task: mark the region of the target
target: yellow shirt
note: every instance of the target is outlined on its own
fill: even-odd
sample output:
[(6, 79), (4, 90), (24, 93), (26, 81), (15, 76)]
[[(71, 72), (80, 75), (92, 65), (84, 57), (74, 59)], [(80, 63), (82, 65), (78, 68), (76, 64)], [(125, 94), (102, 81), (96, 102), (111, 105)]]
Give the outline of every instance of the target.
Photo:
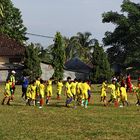
[(85, 82), (86, 83), (82, 83), (81, 86), (82, 94), (88, 94), (88, 90), (90, 90), (90, 86)]
[(58, 82), (57, 84), (57, 88), (58, 92), (60, 90), (62, 90), (63, 84), (62, 82)]
[(116, 91), (115, 93), (116, 88), (114, 84), (110, 84), (109, 86), (108, 84), (108, 88), (112, 89), (111, 90), (111, 94), (115, 99), (116, 97), (116, 93), (115, 95)]
[(122, 87), (120, 88), (122, 96), (126, 96), (127, 95), (126, 88), (124, 87)]
[(77, 93), (80, 94), (81, 92), (81, 84), (83, 83), (79, 82), (77, 84)]
[(37, 79), (35, 84), (37, 88), (39, 87), (40, 83), (39, 79), (38, 81)]
[(32, 99), (35, 99), (36, 95), (36, 86), (35, 85), (31, 85), (31, 87)]
[(40, 94), (43, 98), (45, 93), (45, 88), (44, 84), (40, 84), (39, 87)]
[(76, 92), (77, 84), (76, 82), (72, 82), (71, 85), (71, 90), (72, 94), (74, 94), (75, 96)]
[(72, 97), (71, 88), (71, 84), (70, 84), (67, 82), (65, 86), (66, 88), (66, 93), (68, 97)]
[(49, 80), (47, 82), (47, 87), (48, 89), (52, 88), (52, 82), (53, 81)]

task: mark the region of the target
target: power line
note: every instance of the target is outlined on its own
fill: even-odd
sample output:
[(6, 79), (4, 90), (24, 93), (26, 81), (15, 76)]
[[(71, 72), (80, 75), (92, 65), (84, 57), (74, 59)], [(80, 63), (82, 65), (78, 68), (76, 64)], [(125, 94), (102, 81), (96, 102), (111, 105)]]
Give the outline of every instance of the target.
[(50, 36), (43, 35), (31, 33), (25, 33), (32, 36), (42, 37), (52, 39), (54, 39), (54, 37)]

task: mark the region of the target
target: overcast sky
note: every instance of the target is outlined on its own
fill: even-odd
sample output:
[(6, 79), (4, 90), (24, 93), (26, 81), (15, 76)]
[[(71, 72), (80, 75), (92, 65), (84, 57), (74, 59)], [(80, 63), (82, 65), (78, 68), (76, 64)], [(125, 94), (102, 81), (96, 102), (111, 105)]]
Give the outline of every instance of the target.
[[(14, 2), (15, 7), (19, 8), (22, 13), (24, 24), (27, 28), (29, 33), (41, 34), (43, 35), (54, 36), (56, 32), (57, 31), (61, 32), (63, 36), (65, 36), (69, 37), (76, 34), (78, 32), (83, 32), (88, 31), (92, 33), (93, 37), (97, 39), (101, 42), (105, 32), (108, 30), (113, 30), (114, 26), (111, 24), (103, 24), (102, 21), (102, 13), (112, 10), (113, 11), (120, 11), (120, 6), (123, 0), (12, 0), (13, 4)], [(52, 41), (53, 40), (44, 38), (29, 36), (30, 38), (29, 42), (40, 43), (45, 47), (52, 43)], [(140, 0), (131, 0), (138, 3)]]

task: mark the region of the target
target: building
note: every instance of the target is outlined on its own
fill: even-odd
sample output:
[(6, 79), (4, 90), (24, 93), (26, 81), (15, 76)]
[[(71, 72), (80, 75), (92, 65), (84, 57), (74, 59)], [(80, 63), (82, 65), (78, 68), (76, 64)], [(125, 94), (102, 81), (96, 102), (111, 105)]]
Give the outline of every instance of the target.
[[(81, 80), (89, 79), (91, 71), (92, 71), (92, 67), (91, 67), (80, 60), (80, 59), (76, 57), (66, 62), (64, 66), (64, 75), (63, 80), (66, 80), (69, 75), (72, 79), (78, 78), (76, 79), (83, 79)], [(47, 80), (52, 77), (52, 76), (54, 72), (54, 70), (52, 66), (50, 65), (52, 64), (45, 63), (41, 63), (42, 74), (41, 77), (42, 79)]]
[(8, 76), (11, 71), (11, 70), (15, 70), (17, 72), (16, 76), (17, 78), (19, 74), (20, 76), (21, 71), (24, 67), (22, 63), (24, 59), (25, 50), (25, 46), (23, 45), (22, 45), (15, 40), (8, 37), (8, 36), (1, 34), (0, 35), (0, 79), (1, 81), (5, 81), (6, 80)]

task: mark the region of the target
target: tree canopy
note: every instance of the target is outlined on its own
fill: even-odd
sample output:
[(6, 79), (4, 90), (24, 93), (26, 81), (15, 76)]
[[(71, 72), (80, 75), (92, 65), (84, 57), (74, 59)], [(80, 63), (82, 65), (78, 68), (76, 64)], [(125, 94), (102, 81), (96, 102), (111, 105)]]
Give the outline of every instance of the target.
[(24, 43), (27, 39), (26, 34), (26, 30), (27, 30), (25, 26), (23, 24), (22, 16), (20, 10), (18, 8), (14, 7), (13, 2), (12, 4), (11, 0), (0, 0), (1, 5), (0, 8), (0, 13), (2, 16), (2, 18), (0, 18), (0, 32), (7, 35), (21, 43)]
[(140, 4), (137, 4), (128, 0), (124, 0), (121, 6), (121, 13), (111, 11), (103, 14), (103, 23), (111, 23), (115, 25), (115, 28), (113, 32), (106, 31), (104, 39), (103, 40), (105, 46), (112, 46), (108, 49), (107, 50), (108, 56), (111, 63), (111, 64), (115, 63), (126, 66), (127, 67), (134, 64), (133, 62), (137, 62), (140, 63), (140, 50), (139, 52), (140, 44)]
[(58, 31), (55, 36), (54, 45), (52, 49), (52, 59), (53, 57), (52, 61), (53, 59), (52, 63), (54, 70), (53, 78), (60, 79), (58, 78), (63, 78), (63, 73), (65, 58), (65, 48), (63, 38), (62, 36)]
[(25, 56), (24, 67), (25, 65), (24, 73), (25, 75), (29, 75), (30, 76), (30, 80), (34, 80), (36, 77), (40, 77), (42, 72), (41, 70), (40, 61), (39, 55), (40, 51), (38, 47), (37, 47), (33, 44), (31, 44), (26, 47)]

